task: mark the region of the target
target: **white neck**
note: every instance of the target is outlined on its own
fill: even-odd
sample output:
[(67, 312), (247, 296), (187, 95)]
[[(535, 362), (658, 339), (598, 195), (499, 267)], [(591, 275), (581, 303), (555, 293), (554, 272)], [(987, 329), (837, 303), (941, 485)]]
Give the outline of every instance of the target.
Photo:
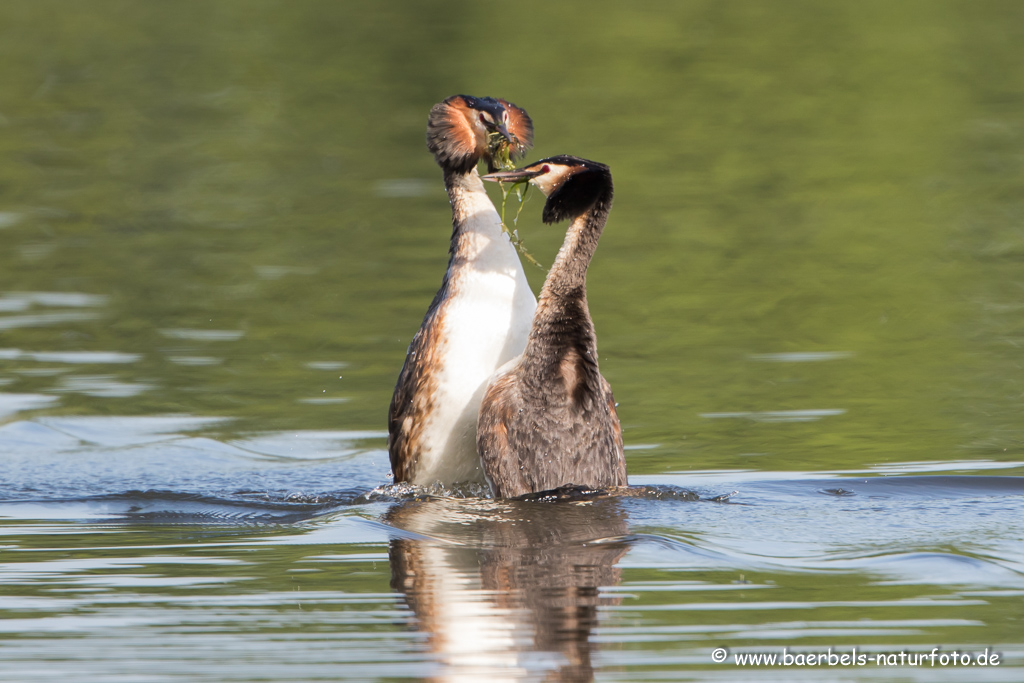
[(486, 192), (478, 172), (474, 169), (471, 173), (455, 177), (448, 190), (453, 209), (453, 221), (459, 233), (457, 237), (455, 260), (451, 265), (455, 268), (465, 265), (471, 265), (478, 269), (496, 266), (509, 273), (522, 270), (518, 257), (507, 236), (503, 234), (500, 217)]
[(423, 432), (424, 446), (415, 483), (484, 481), (476, 450), (476, 419), (480, 400), (489, 379), (499, 367), (522, 352), (526, 345), (536, 305), (514, 246), (502, 231), (500, 218), (485, 190), (476, 169), (467, 174), (451, 176), (448, 185), (454, 220), (453, 252), (447, 275), (447, 294), (437, 312), (441, 322), (436, 374), (437, 386), (433, 412)]

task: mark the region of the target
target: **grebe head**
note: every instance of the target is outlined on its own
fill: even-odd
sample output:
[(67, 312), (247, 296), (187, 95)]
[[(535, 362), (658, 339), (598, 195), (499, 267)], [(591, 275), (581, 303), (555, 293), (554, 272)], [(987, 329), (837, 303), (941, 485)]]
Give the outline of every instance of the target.
[(437, 163), (447, 170), (466, 174), (473, 169), (481, 158), (486, 160), (490, 171), (497, 170), (496, 159), (506, 154), (512, 160), (519, 158), (532, 146), (533, 134), (532, 120), (524, 110), (504, 100), (486, 97), (480, 98), (464, 95), (455, 95), (434, 106), (428, 118), (427, 144)]
[(588, 210), (606, 193), (611, 191), (612, 181), (609, 167), (601, 163), (569, 155), (559, 155), (539, 161), (517, 170), (493, 173), (483, 176), (484, 180), (496, 182), (530, 183), (538, 188), (547, 198), (541, 218), (546, 223), (554, 223), (583, 214)]

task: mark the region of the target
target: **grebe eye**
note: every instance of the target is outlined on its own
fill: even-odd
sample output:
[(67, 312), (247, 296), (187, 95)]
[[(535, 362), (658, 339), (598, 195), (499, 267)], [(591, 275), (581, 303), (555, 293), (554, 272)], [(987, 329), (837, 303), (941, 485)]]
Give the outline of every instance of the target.
[(488, 122), (486, 116), (482, 113), (480, 113), (479, 116), (480, 121), (484, 123), (486, 123)]
[(550, 171), (550, 167), (549, 166), (545, 164), (542, 168), (541, 171), (541, 173), (547, 173)]

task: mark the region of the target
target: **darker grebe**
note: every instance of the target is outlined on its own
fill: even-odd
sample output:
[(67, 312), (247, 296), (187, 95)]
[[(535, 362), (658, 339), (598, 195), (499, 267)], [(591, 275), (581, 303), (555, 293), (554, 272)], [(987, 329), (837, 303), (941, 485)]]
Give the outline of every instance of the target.
[(541, 217), (546, 224), (571, 219), (567, 235), (542, 288), (527, 345), (522, 355), (497, 372), (488, 387), (481, 403), (476, 442), (488, 481), (496, 497), (512, 497), (572, 484), (598, 488), (626, 486), (627, 478), (621, 430), (611, 389), (599, 371), (595, 332), (586, 301), (586, 273), (612, 206), (613, 186), (609, 167), (599, 163), (566, 155), (548, 158), (517, 171), (489, 174), (483, 179), (495, 181), (529, 181), (548, 197)]
[(456, 95), (433, 107), (428, 120), (427, 145), (441, 167), (454, 219), (449, 262), (443, 281), (410, 345), (389, 409), (389, 453), (395, 481), (423, 485), (484, 481), (476, 446), (476, 427), (479, 404), (487, 381), (499, 367), (524, 350), (536, 304), (514, 246), (502, 232), (500, 219), (484, 189), (476, 167), (482, 157), (494, 171), (495, 139), (504, 141), (512, 157), (520, 156), (532, 145), (532, 123), (525, 111), (503, 100)]

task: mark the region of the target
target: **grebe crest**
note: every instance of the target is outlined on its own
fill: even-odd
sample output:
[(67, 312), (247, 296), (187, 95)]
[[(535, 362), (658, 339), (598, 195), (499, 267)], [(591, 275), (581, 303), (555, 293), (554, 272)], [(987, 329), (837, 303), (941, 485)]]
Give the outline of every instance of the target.
[(473, 170), (482, 158), (487, 162), (489, 171), (496, 170), (495, 157), (501, 150), (498, 145), (506, 147), (512, 161), (521, 158), (532, 145), (533, 137), (532, 121), (524, 110), (504, 100), (487, 97), (479, 98), (456, 94), (433, 107), (428, 118), (427, 145), (439, 165), (447, 171), (464, 174)]

